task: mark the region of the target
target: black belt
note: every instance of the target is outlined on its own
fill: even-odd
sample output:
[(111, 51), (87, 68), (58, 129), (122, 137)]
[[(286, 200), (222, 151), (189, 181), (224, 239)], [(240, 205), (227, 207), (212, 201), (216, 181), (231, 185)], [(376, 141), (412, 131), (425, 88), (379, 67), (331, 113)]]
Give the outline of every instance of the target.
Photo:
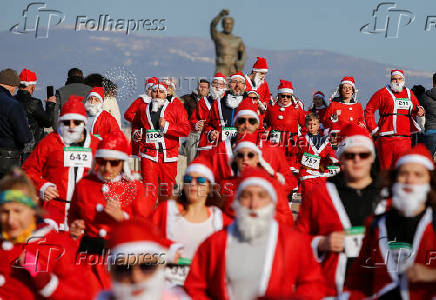
[(81, 253), (93, 254), (102, 255), (105, 248), (105, 239), (98, 237), (90, 237), (86, 235), (82, 237), (78, 252)]
[(61, 199), (57, 198), (56, 198), (52, 199), (52, 200), (64, 203), (70, 203), (71, 201)]
[(412, 136), (408, 135), (386, 135), (382, 136), (378, 136), (381, 138), (388, 137), (409, 137), (409, 138)]
[(405, 116), (410, 118), (411, 116), (410, 114), (394, 113), (391, 113), (387, 114), (383, 114), (379, 117), (386, 117), (396, 115)]
[(12, 150), (0, 149), (0, 157), (3, 158), (12, 158), (19, 159), (21, 157), (22, 151), (18, 150)]

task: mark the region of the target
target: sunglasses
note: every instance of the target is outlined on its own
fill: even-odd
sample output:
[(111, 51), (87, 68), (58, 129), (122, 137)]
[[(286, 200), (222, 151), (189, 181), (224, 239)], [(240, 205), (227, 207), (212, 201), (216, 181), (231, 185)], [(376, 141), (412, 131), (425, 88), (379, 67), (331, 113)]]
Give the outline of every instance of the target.
[(352, 160), (357, 156), (359, 156), (360, 159), (366, 159), (370, 157), (371, 156), (371, 152), (365, 152), (355, 153), (349, 152), (345, 152), (344, 151), (343, 156), (346, 160)]
[(282, 94), (278, 96), (281, 98), (286, 98), (291, 99), (292, 97), (292, 95), (282, 95)]
[(71, 122), (72, 123), (76, 126), (79, 126), (82, 122), (83, 124), (83, 121), (77, 120), (65, 120), (61, 122), (64, 124), (62, 125), (66, 126), (70, 126)]
[(256, 154), (257, 153), (251, 152), (246, 153), (238, 152), (237, 154), (237, 158), (241, 158), (241, 159), (245, 157), (245, 156), (250, 159), (254, 158)]
[(132, 274), (132, 270), (136, 267), (137, 267), (145, 274), (150, 273), (156, 270), (158, 265), (155, 263), (142, 263), (138, 264), (132, 264), (134, 265), (126, 264), (117, 264), (111, 265), (111, 269), (116, 276), (125, 277), (125, 276), (129, 276)]
[(206, 182), (206, 178), (204, 177), (194, 177), (187, 175), (185, 175), (184, 178), (184, 183), (190, 183), (195, 179), (198, 184), (205, 184)]
[(239, 117), (241, 118), (238, 118), (236, 122), (238, 125), (242, 125), (242, 124), (246, 123), (247, 119), (248, 121), (251, 125), (254, 125), (258, 123), (257, 119), (255, 118), (245, 118)]
[(115, 167), (119, 166), (119, 165), (121, 162), (121, 160), (107, 160), (103, 158), (102, 158), (98, 157), (100, 158), (96, 158), (96, 163), (103, 166), (106, 166), (107, 163), (110, 163), (111, 167)]
[(256, 96), (252, 97), (249, 96), (247, 97), (253, 100), (257, 100), (260, 98)]

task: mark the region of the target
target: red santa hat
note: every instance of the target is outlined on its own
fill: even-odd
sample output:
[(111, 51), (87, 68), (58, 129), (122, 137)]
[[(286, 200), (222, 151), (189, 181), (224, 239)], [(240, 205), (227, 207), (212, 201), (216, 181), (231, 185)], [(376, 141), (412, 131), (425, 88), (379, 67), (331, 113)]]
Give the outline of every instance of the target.
[(93, 96), (97, 97), (100, 101), (102, 104), (104, 101), (104, 88), (102, 87), (96, 87), (92, 88), (86, 98), (87, 99), (88, 99)]
[(236, 72), (238, 73), (233, 74), (230, 76), (230, 80), (232, 80), (238, 78), (244, 80), (245, 83), (245, 78), (244, 74), (240, 71)]
[(197, 156), (186, 169), (185, 174), (186, 175), (191, 172), (196, 172), (201, 174), (208, 179), (211, 183), (212, 184), (214, 184), (214, 175), (212, 171), (212, 166), (211, 168), (209, 161), (204, 157), (206, 156)]
[(36, 85), (37, 81), (37, 78), (36, 73), (24, 68), (21, 72), (19, 76), (20, 80), (20, 84), (27, 86), (32, 85)]
[(119, 131), (113, 131), (106, 135), (104, 139), (99, 142), (95, 156), (96, 158), (100, 157), (105, 158), (110, 158), (119, 159), (124, 161), (124, 165), (123, 169), (125, 178), (130, 180), (139, 179), (131, 171), (129, 165), (129, 158), (131, 154), (131, 146), (129, 142), (125, 136), (123, 132), (118, 130)]
[(165, 92), (166, 96), (167, 94), (167, 86), (166, 84), (162, 82), (157, 82), (159, 83), (155, 83), (152, 87), (152, 90), (154, 90), (158, 89)]
[(87, 115), (85, 107), (83, 103), (83, 101), (84, 97), (77, 96), (75, 95), (71, 95), (67, 101), (62, 107), (58, 120), (58, 122), (66, 120), (78, 120), (82, 121), (87, 122)]
[(371, 152), (374, 157), (375, 155), (375, 149), (374, 144), (368, 130), (356, 124), (349, 124), (342, 129), (339, 134), (339, 141), (337, 153), (338, 157), (342, 155), (346, 150), (352, 147), (363, 147), (367, 149)]
[(234, 117), (233, 121), (233, 125), (234, 125), (239, 117), (244, 116), (249, 116), (255, 118), (259, 124), (259, 116), (257, 112), (259, 107), (255, 104), (253, 102), (250, 98), (246, 97), (241, 102), (238, 107), (236, 111), (236, 115)]
[(107, 244), (109, 249), (111, 249), (111, 256), (115, 259), (118, 257), (127, 257), (127, 255), (139, 255), (161, 253), (166, 254), (168, 249), (168, 243), (163, 240), (159, 231), (154, 224), (144, 219), (134, 218), (119, 223), (115, 226), (111, 230)]
[(289, 93), (293, 94), (294, 92), (294, 90), (293, 85), (291, 81), (287, 81), (282, 79), (280, 79), (280, 83), (278, 87), (278, 93)]
[(157, 77), (151, 77), (147, 79), (146, 78), (145, 85), (145, 90), (147, 90), (153, 86), (153, 85), (158, 83), (159, 81)]
[(325, 97), (325, 96), (323, 92), (321, 91), (316, 91), (313, 95), (313, 97), (319, 97), (323, 99), (324, 101)]
[(433, 158), (430, 152), (423, 143), (418, 143), (411, 149), (399, 158), (395, 165), (395, 169), (396, 169), (400, 168), (402, 164), (409, 163), (416, 163), (421, 164), (429, 170), (431, 171), (434, 170), (434, 163)]
[(405, 78), (404, 71), (400, 69), (395, 69), (391, 70), (391, 77), (395, 75), (399, 75), (400, 76), (404, 79)]
[(168, 87), (168, 86), (172, 86), (173, 89), (176, 89), (176, 84), (177, 80), (176, 78), (164, 77), (163, 77), (161, 81)]
[(355, 81), (353, 77), (354, 76), (346, 76), (341, 80), (340, 85), (347, 84), (353, 85), (352, 86), (354, 89), (355, 87)]
[(247, 133), (238, 135), (237, 140), (235, 144), (233, 149), (234, 157), (240, 149), (244, 148), (248, 148), (252, 150), (258, 154), (259, 163), (262, 167), (270, 176), (275, 177), (280, 183), (285, 184), (285, 180), (284, 176), (280, 173), (275, 171), (269, 163), (264, 160), (261, 149), (257, 146), (258, 136), (258, 132), (253, 133)]
[(268, 72), (268, 68), (267, 63), (265, 58), (261, 57), (257, 57), (257, 60), (253, 66), (252, 70), (256, 72)]
[(227, 83), (227, 79), (225, 75), (223, 73), (219, 72), (215, 74), (212, 81), (215, 80), (221, 81), (225, 83), (226, 85)]
[(248, 166), (244, 168), (239, 180), (238, 187), (235, 197), (235, 199), (238, 199), (242, 191), (246, 188), (250, 186), (257, 186), (262, 188), (268, 192), (272, 199), (275, 204), (277, 204), (278, 196), (277, 189), (277, 184), (273, 177), (270, 176), (264, 169), (258, 168), (248, 167)]

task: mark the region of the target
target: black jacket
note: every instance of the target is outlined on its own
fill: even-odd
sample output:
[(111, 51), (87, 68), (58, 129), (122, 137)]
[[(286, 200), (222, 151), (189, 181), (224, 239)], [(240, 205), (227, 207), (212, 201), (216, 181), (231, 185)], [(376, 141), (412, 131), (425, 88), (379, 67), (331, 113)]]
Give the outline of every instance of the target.
[(425, 126), (425, 130), (432, 130), (436, 129), (436, 88), (432, 88), (431, 90), (426, 91), (423, 95), (421, 100), (421, 104), (424, 108), (426, 112), (425, 117), (426, 121)]
[(188, 120), (191, 117), (192, 113), (196, 106), (198, 102), (201, 98), (196, 90), (194, 90), (191, 94), (187, 94), (181, 97), (182, 100), (186, 111), (187, 111), (188, 116)]
[(44, 136), (44, 128), (48, 128), (52, 126), (54, 118), (56, 103), (48, 102), (46, 104), (46, 109), (44, 110), (43, 104), (39, 99), (32, 97), (28, 91), (22, 90), (18, 90), (16, 97), (21, 104), (22, 104), (27, 116), (31, 132), (34, 138), (34, 144), (32, 147), (41, 140)]
[(11, 150), (22, 150), (25, 143), (30, 142), (32, 137), (24, 110), (18, 101), (12, 96), (8, 90), (0, 86), (0, 149)]

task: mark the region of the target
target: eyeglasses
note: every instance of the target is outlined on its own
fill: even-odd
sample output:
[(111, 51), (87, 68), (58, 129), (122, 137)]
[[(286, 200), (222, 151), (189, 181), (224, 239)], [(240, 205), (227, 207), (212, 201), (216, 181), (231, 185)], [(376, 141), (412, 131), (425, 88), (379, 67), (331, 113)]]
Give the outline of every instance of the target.
[(250, 159), (254, 158), (256, 155), (257, 154), (253, 152), (241, 153), (243, 152), (238, 152), (237, 154), (237, 158), (241, 158), (241, 159), (245, 157), (245, 156)]
[(344, 159), (348, 160), (352, 160), (357, 156), (359, 156), (360, 159), (366, 159), (370, 157), (371, 156), (371, 152), (361, 152), (357, 153), (349, 152), (344, 152), (343, 155)]
[(238, 125), (242, 125), (242, 124), (246, 123), (247, 119), (248, 121), (251, 125), (254, 125), (258, 123), (258, 122), (256, 118), (247, 118), (239, 117), (236, 122)]
[(205, 184), (206, 182), (206, 178), (204, 177), (194, 177), (187, 175), (185, 175), (184, 178), (184, 183), (190, 183), (195, 179), (198, 185), (199, 184)]
[(76, 126), (79, 126), (82, 122), (83, 124), (83, 121), (77, 120), (63, 120), (62, 122), (64, 126), (70, 126), (71, 122), (72, 123)]
[(157, 269), (158, 265), (155, 263), (141, 263), (139, 264), (117, 264), (111, 265), (111, 269), (113, 273), (117, 276), (123, 277), (130, 276), (134, 268), (137, 267), (145, 274), (150, 273)]
[(103, 166), (106, 166), (107, 163), (110, 163), (111, 167), (115, 167), (119, 166), (119, 165), (121, 162), (121, 160), (107, 160), (103, 158), (98, 157), (97, 159), (96, 157), (96, 163)]
[(286, 98), (291, 99), (292, 97), (292, 95), (286, 95), (280, 94), (279, 97), (282, 98)]

